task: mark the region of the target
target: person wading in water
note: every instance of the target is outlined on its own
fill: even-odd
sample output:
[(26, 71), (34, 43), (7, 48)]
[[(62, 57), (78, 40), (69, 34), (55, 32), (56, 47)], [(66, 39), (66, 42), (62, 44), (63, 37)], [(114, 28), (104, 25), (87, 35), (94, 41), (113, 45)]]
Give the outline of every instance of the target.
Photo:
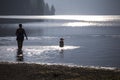
[(16, 30), (16, 34), (17, 38), (16, 38), (18, 46), (18, 51), (21, 51), (22, 49), (24, 39), (24, 35), (28, 41), (28, 39), (25, 31), (22, 27), (22, 24), (19, 24), (19, 28)]
[(62, 38), (60, 38), (59, 45), (59, 47), (63, 48), (64, 46), (64, 39)]

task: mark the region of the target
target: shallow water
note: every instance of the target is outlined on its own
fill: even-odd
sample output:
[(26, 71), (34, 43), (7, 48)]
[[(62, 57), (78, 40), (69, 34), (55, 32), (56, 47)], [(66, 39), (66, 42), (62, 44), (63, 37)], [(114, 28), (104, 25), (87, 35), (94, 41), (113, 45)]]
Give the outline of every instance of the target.
[[(69, 37), (65, 38), (65, 44), (66, 44), (64, 48), (63, 49), (59, 48), (57, 40), (59, 39), (59, 37), (45, 38), (41, 38), (43, 39), (36, 37), (29, 37), (29, 41), (25, 40), (23, 50), (23, 62), (38, 63), (56, 64), (76, 65), (81, 66), (96, 66), (111, 67), (115, 67), (119, 68), (120, 67), (119, 63), (120, 59), (119, 57), (120, 57), (119, 51), (120, 53), (120, 46), (118, 43), (120, 40), (120, 38), (115, 36), (109, 36), (105, 37), (98, 35), (94, 35), (90, 36), (77, 36)], [(6, 40), (5, 40), (1, 42), (3, 45), (1, 45), (0, 50), (0, 61), (19, 62), (18, 58), (16, 57), (17, 55), (17, 48), (15, 40), (10, 40), (12, 41)], [(10, 39), (16, 39), (14, 37)], [(11, 38), (7, 38), (9, 39)]]
[[(25, 23), (23, 24), (26, 31), (29, 31), (28, 38), (30, 39), (24, 41), (23, 52), (23, 59), (18, 59), (17, 54), (17, 44), (15, 38), (16, 37), (0, 37), (0, 61), (3, 62), (21, 62), (36, 63), (55, 64), (70, 65), (85, 66), (104, 67), (115, 67), (120, 68), (120, 63), (119, 65), (120, 57), (120, 31), (119, 16), (107, 16), (99, 17), (97, 15), (97, 21), (94, 15), (94, 19), (91, 18), (90, 17), (88, 21), (85, 17), (83, 22), (81, 17), (79, 21), (76, 17), (77, 21), (51, 21), (41, 22)], [(59, 48), (59, 40), (62, 36), (64, 38), (65, 46), (63, 49)], [(8, 27), (14, 27), (18, 25), (16, 24), (3, 24), (3, 26)]]

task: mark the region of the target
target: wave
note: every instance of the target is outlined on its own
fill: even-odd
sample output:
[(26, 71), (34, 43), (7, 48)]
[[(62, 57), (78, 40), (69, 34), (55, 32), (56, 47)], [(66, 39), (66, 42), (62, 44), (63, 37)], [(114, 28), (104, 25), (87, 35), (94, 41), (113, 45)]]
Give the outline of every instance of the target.
[[(42, 52), (50, 50), (52, 51), (56, 50), (60, 50), (61, 48), (60, 47), (55, 45), (56, 46), (24, 46), (24, 47), (23, 51), (30, 52), (34, 52), (34, 53), (38, 52)], [(1, 49), (7, 51), (15, 51), (16, 49), (16, 47), (14, 46), (9, 46), (9, 49), (8, 46), (3, 46), (1, 47), (0, 48)], [(64, 49), (63, 47), (62, 49), (66, 50), (70, 50), (80, 48), (80, 46), (71, 46), (65, 45)]]
[[(29, 36), (29, 38), (28, 36), (29, 40), (37, 40), (48, 39), (52, 39), (59, 38), (61, 37), (56, 37), (52, 36), (54, 37), (50, 36), (34, 36), (36, 37)], [(16, 40), (16, 37), (0, 37), (0, 41), (12, 41)]]
[(110, 34), (106, 35), (102, 34), (98, 34), (96, 35), (90, 35), (88, 36), (97, 37), (107, 37), (116, 38), (120, 38), (120, 35), (119, 34), (117, 35), (112, 34), (108, 35)]
[(36, 40), (49, 39), (54, 39), (59, 37), (53, 37), (47, 36), (43, 36), (39, 37), (41, 36), (37, 36), (35, 37), (29, 37), (29, 40)]
[[(45, 40), (58, 40), (62, 37), (54, 36), (36, 36), (34, 37), (30, 36), (29, 38), (28, 36), (28, 41), (27, 42), (31, 41), (35, 42)], [(100, 33), (102, 34), (79, 34), (81, 35), (77, 34), (76, 33), (77, 38), (78, 36), (83, 37), (105, 37), (116, 38), (120, 38), (120, 34), (106, 34)], [(7, 41), (8, 43), (16, 41), (16, 37), (0, 37), (0, 43), (1, 45), (6, 43)], [(70, 38), (72, 37), (69, 35), (68, 35), (63, 37), (67, 38), (65, 39)]]
[(17, 39), (14, 37), (0, 37), (0, 41), (11, 41)]
[[(97, 66), (88, 66), (78, 65), (71, 63), (35, 63), (37, 64), (41, 64), (45, 65), (43, 64), (52, 65), (59, 65), (72, 67), (77, 67), (88, 68), (99, 69), (112, 70), (119, 70), (119, 68), (113, 67), (109, 67)], [(32, 63), (26, 62), (30, 64)], [(34, 65), (34, 62), (33, 63)]]

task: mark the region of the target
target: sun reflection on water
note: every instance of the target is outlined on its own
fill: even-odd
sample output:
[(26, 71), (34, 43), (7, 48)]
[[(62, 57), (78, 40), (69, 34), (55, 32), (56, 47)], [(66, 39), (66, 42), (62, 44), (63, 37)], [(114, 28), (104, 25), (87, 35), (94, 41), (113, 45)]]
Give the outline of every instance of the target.
[[(56, 51), (61, 50), (61, 48), (58, 46), (42, 46), (32, 47), (28, 46), (30, 47), (25, 47), (24, 50), (25, 52), (34, 54), (38, 54), (38, 55), (42, 53), (48, 53)], [(62, 49), (67, 50), (70, 50), (80, 48), (80, 46), (66, 46)]]
[(69, 26), (76, 27), (89, 26), (95, 25), (95, 23), (83, 22), (69, 22), (67, 23), (63, 23), (62, 26)]
[[(1, 14), (0, 18), (3, 19), (19, 19), (17, 20), (21, 19), (24, 20), (22, 19), (31, 20), (42, 20), (40, 19), (44, 20), (48, 20), (41, 23), (35, 23), (34, 25), (34, 21), (32, 24), (32, 22), (26, 25), (29, 26), (35, 26), (33, 27), (37, 26), (50, 27), (68, 26), (67, 27), (69, 26), (72, 27), (76, 27), (91, 26), (110, 26), (114, 24), (116, 21), (119, 25), (120, 20), (120, 16), (118, 15), (51, 15), (53, 16), (49, 15), (43, 15), (45, 16), (36, 15), (32, 16), (34, 15), (27, 16), (29, 15), (6, 15), (2, 16)], [(52, 23), (51, 21), (52, 19)], [(115, 25), (117, 25), (116, 23)]]
[[(24, 46), (23, 52), (29, 54), (33, 53), (31, 54), (37, 54), (38, 55), (42, 53), (47, 53), (61, 50), (61, 49), (59, 46)], [(16, 48), (11, 46), (11, 47), (8, 48), (7, 45), (6, 47), (2, 47), (1, 50), (4, 51), (11, 52), (15, 52), (17, 49)], [(67, 45), (63, 48), (62, 49), (65, 50), (71, 50), (76, 49), (81, 47), (79, 46), (67, 46)]]
[(113, 19), (120, 20), (120, 16), (118, 15), (119, 16), (115, 15), (51, 15), (53, 16), (49, 15), (46, 15), (42, 16), (36, 15), (32, 16), (31, 14), (30, 16), (24, 15), (1, 15), (0, 18), (7, 19), (46, 19), (50, 20), (48, 19), (53, 20), (71, 20), (84, 21), (112, 21)]

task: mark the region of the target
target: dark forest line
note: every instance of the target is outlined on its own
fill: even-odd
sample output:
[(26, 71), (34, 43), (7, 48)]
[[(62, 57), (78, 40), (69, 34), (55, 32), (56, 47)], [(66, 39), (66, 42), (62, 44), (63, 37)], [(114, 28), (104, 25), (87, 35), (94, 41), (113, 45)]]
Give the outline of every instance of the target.
[[(43, 0), (0, 0), (0, 13), (1, 17), (3, 15), (55, 15), (55, 9), (53, 5), (48, 5), (48, 3), (47, 3)], [(7, 27), (3, 26), (3, 24), (7, 24), (7, 25), (11, 24), (15, 24), (13, 23), (17, 24), (29, 22), (42, 22), (45, 20), (34, 20), (30, 19), (32, 20), (26, 19), (0, 19), (0, 36), (13, 36), (16, 34), (12, 33), (16, 31), (14, 30), (17, 28), (13, 27)], [(27, 29), (28, 32), (31, 32), (31, 29)], [(18, 27), (17, 25), (16, 27)]]
[(53, 5), (51, 6), (47, 5), (49, 4), (47, 3), (43, 0), (0, 0), (0, 15), (54, 15), (55, 13), (55, 9)]

